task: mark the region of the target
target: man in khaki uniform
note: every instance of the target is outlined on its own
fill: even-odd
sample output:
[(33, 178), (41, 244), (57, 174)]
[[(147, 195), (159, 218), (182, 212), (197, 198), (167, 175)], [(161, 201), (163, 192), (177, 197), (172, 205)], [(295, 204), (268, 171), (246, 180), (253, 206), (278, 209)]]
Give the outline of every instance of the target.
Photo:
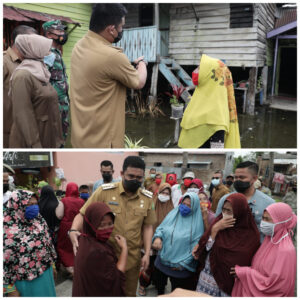
[(21, 62), (21, 55), (18, 50), (15, 46), (15, 41), (16, 37), (20, 34), (37, 34), (37, 31), (33, 28), (25, 25), (21, 25), (16, 27), (12, 33), (12, 39), (13, 45), (7, 49), (4, 53), (3, 60), (3, 144), (4, 148), (9, 148), (9, 137), (11, 129), (12, 123), (12, 106), (11, 99), (8, 94), (10, 86), (10, 79), (13, 72), (16, 68)]
[(212, 205), (211, 210), (215, 213), (220, 199), (225, 195), (231, 192), (230, 191), (222, 182), (223, 174), (221, 170), (219, 170), (215, 172), (212, 178), (212, 183), (214, 187), (212, 191), (212, 197), (211, 195), (212, 201)]
[[(126, 296), (136, 296), (136, 292), (139, 273), (141, 266), (145, 271), (149, 264), (149, 259), (151, 244), (153, 233), (153, 225), (156, 221), (156, 216), (152, 199), (152, 193), (148, 191), (140, 189), (140, 187), (144, 177), (145, 165), (142, 159), (137, 156), (130, 156), (125, 159), (123, 166), (123, 171), (121, 172), (122, 182), (104, 184), (97, 189), (81, 209), (79, 214), (75, 217), (69, 234), (74, 248), (74, 254), (77, 251), (79, 231), (81, 230), (86, 209), (90, 204), (97, 201), (106, 203), (111, 209), (115, 216), (114, 230), (109, 240), (113, 246), (117, 255), (120, 256), (120, 250), (114, 238), (116, 234), (122, 235), (126, 238), (128, 247), (128, 258), (125, 275), (126, 280), (125, 287)], [(142, 237), (144, 242), (145, 254), (140, 261)]]
[(71, 142), (73, 147), (82, 148), (124, 148), (125, 122), (125, 111), (126, 87), (134, 89), (140, 89), (145, 85), (147, 74), (146, 64), (143, 60), (143, 56), (134, 61), (137, 65), (136, 70), (131, 64), (126, 55), (122, 53), (122, 49), (112, 45), (121, 39), (125, 22), (126, 8), (121, 4), (114, 3), (104, 4), (100, 3), (94, 5), (90, 21), (89, 31), (82, 39), (77, 42), (72, 52), (71, 61), (70, 94), (72, 128), (71, 133)]

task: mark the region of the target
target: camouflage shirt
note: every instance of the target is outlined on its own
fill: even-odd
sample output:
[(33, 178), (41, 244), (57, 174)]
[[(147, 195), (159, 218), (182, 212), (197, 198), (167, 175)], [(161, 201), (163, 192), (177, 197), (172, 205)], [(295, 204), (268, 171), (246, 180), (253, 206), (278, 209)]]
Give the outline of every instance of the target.
[(51, 48), (51, 52), (55, 54), (55, 60), (52, 67), (47, 65), (48, 69), (51, 73), (50, 82), (55, 89), (58, 95), (59, 108), (61, 115), (63, 134), (64, 139), (66, 139), (68, 131), (69, 123), (69, 96), (68, 91), (69, 87), (68, 82), (68, 78), (66, 72), (66, 67), (64, 63), (62, 58), (61, 51), (55, 48)]

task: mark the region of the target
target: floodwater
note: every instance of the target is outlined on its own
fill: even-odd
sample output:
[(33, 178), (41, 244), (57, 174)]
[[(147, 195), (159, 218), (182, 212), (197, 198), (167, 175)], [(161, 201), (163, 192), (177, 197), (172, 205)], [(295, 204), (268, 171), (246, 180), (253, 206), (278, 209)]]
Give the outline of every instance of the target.
[[(295, 112), (271, 109), (266, 106), (258, 106), (255, 110), (255, 115), (251, 116), (240, 113), (238, 114), (242, 148), (297, 148), (297, 113)], [(144, 138), (139, 145), (151, 148), (173, 148), (178, 146), (171, 144), (174, 136), (175, 121), (170, 118), (170, 113), (167, 113), (166, 116), (161, 116), (157, 118), (143, 117), (134, 117), (127, 115), (126, 118), (126, 134), (133, 140), (137, 141), (142, 138)]]

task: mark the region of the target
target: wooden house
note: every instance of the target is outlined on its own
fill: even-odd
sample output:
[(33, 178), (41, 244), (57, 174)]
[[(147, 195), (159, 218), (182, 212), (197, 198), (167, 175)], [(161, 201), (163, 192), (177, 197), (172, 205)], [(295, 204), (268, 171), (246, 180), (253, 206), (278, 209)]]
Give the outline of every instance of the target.
[[(262, 74), (263, 79), (264, 95), (266, 99), (267, 70), (273, 63), (273, 49), (272, 44), (268, 45), (266, 34), (273, 28), (275, 19), (276, 3), (175, 3), (169, 4), (161, 3), (149, 4), (126, 4), (128, 11), (126, 18), (126, 27), (123, 38), (119, 44), (132, 61), (143, 54), (149, 62), (154, 62), (151, 91), (152, 97), (156, 97), (157, 74), (158, 70), (173, 84), (185, 84), (188, 88), (192, 86), (191, 78), (181, 66), (198, 66), (201, 54), (205, 54), (222, 60), (230, 67), (249, 68), (249, 87), (245, 93), (248, 99), (244, 103), (249, 114), (254, 114), (257, 74)], [(182, 96), (187, 103), (189, 95), (186, 94)]]

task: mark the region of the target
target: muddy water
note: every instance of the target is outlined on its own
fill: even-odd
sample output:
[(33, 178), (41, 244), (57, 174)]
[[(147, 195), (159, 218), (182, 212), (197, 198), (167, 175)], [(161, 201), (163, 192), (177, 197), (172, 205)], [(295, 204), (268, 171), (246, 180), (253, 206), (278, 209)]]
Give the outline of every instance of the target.
[[(242, 148), (297, 148), (297, 116), (296, 112), (285, 111), (273, 109), (269, 109), (268, 107), (256, 107), (256, 116), (250, 116), (239, 113), (239, 123)], [(138, 140), (143, 137), (142, 145), (152, 148), (177, 147), (170, 143), (174, 135), (175, 122), (169, 118), (170, 114), (167, 112), (167, 116), (154, 119), (149, 117), (141, 118), (126, 117), (126, 134), (132, 139)]]

